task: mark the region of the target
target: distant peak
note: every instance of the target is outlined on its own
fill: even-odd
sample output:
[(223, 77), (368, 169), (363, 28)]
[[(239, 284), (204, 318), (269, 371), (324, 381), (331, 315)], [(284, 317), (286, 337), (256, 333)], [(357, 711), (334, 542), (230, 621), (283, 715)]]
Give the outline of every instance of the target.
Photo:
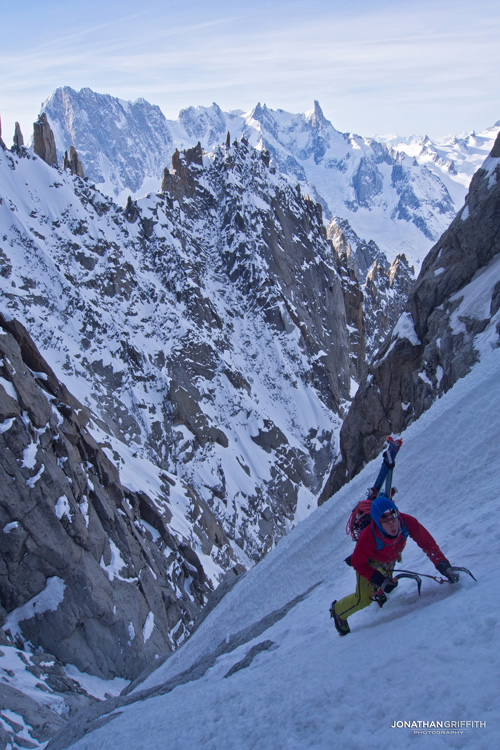
[(254, 108), (250, 113), (250, 118), (260, 121), (268, 111), (266, 104), (262, 105), (259, 101)]
[(317, 127), (319, 128), (327, 126), (330, 124), (328, 120), (325, 117), (321, 107), (318, 101), (314, 99), (314, 109), (306, 113), (306, 119), (313, 127)]
[(318, 101), (319, 100), (314, 100), (314, 114), (319, 117), (324, 118), (324, 115), (321, 107)]

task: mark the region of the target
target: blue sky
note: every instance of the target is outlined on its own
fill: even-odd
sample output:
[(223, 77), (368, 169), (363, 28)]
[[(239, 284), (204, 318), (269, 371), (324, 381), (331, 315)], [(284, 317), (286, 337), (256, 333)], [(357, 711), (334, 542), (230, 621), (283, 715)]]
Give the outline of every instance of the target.
[(308, 112), (317, 98), (326, 116), (337, 129), (367, 135), (392, 133), (442, 135), (482, 129), (500, 120), (500, 7), (497, 0), (355, 0), (232, 0), (142, 0), (77, 0), (26, 0), (19, 5), (6, 0), (1, 5), (0, 84), (0, 111), (3, 139), (10, 147), (15, 121), (19, 121), (27, 142), (43, 101), (59, 86), (86, 87), (131, 101), (141, 97), (160, 107), (168, 119), (175, 119), (183, 106), (217, 104), (223, 109), (249, 110), (258, 102), (293, 112)]

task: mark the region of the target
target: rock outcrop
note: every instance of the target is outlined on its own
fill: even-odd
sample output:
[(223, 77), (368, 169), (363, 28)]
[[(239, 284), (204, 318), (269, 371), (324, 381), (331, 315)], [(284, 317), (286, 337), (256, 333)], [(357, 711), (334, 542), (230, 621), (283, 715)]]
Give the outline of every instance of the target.
[(63, 160), (62, 167), (64, 170), (68, 170), (74, 175), (84, 178), (85, 176), (83, 168), (77, 152), (75, 148), (71, 145), (69, 153), (69, 157), (67, 151), (65, 152)]
[(47, 115), (44, 111), (38, 118), (37, 122), (34, 123), (33, 144), (33, 152), (51, 166), (58, 166), (57, 151), (53, 132), (48, 121)]
[[(204, 570), (199, 554), (209, 552), (213, 543), (232, 552), (223, 531), (201, 499), (166, 472), (160, 475), (161, 487), (154, 496), (132, 491), (121, 484), (118, 469), (106, 454), (114, 454), (111, 445), (99, 444), (91, 434), (93, 417), (58, 380), (21, 324), (0, 316), (0, 530), (2, 553), (0, 564), (0, 625), (12, 644), (22, 648), (25, 642), (54, 654), (60, 661), (74, 664), (82, 671), (110, 678), (117, 676), (132, 678), (158, 655), (172, 651), (184, 638), (214, 585)], [(190, 506), (200, 543), (198, 552), (168, 529), (177, 503), (181, 501)]]
[(389, 268), (389, 263), (385, 254), (380, 249), (373, 240), (366, 242), (359, 237), (346, 219), (335, 217), (327, 224), (327, 236), (331, 241), (339, 257), (345, 257), (345, 261), (348, 267), (354, 274), (360, 284), (364, 284), (367, 275), (374, 263), (385, 268)]
[(351, 375), (353, 384), (358, 384), (366, 374), (367, 360), (366, 331), (366, 324), (367, 318), (365, 308), (365, 298), (361, 287), (352, 268), (349, 268), (346, 262), (346, 257), (343, 253), (338, 258), (337, 268), (340, 276), (343, 293), (348, 337), (348, 345), (351, 361)]
[(14, 148), (18, 150), (24, 146), (24, 138), (20, 126), (17, 121), (15, 124), (15, 129), (13, 143)]
[(379, 258), (374, 263), (367, 274), (365, 283), (362, 287), (363, 295), (363, 307), (366, 335), (367, 362), (371, 362), (380, 346), (385, 340), (403, 311), (415, 282), (414, 269), (410, 267), (405, 255), (398, 255), (388, 268)]
[(498, 136), (491, 154), (473, 178), (465, 204), (449, 228), (428, 254), (407, 304), (391, 335), (378, 354), (365, 380), (360, 386), (341, 430), (341, 456), (328, 481), (322, 499), (326, 499), (361, 469), (364, 463), (378, 454), (387, 435), (401, 432), (427, 409), (439, 395), (450, 389), (457, 380), (469, 372), (479, 355), (479, 351), (500, 345), (500, 136)]
[(197, 181), (194, 177), (194, 171), (198, 166), (201, 170), (203, 163), (203, 154), (201, 144), (198, 142), (196, 146), (190, 149), (185, 150), (181, 153), (176, 149), (172, 158), (172, 162), (170, 172), (166, 167), (164, 171), (161, 186), (161, 192), (169, 194), (175, 200), (181, 201), (185, 198), (192, 198), (196, 195), (197, 189)]
[[(81, 711), (95, 704), (105, 696), (101, 693), (99, 699), (92, 695), (75, 679), (68, 676), (65, 666), (51, 654), (39, 648), (35, 651), (23, 650), (18, 643), (15, 647), (0, 628), (0, 660), (2, 679), (0, 685), (0, 748), (34, 748), (44, 744), (72, 718)], [(71, 669), (72, 674), (79, 677), (77, 669)], [(112, 683), (107, 683), (110, 692)], [(119, 681), (120, 686), (126, 682)]]
[(405, 255), (398, 255), (390, 265), (386, 256), (373, 241), (367, 242), (360, 239), (346, 220), (332, 219), (327, 226), (327, 234), (339, 259), (339, 269), (343, 269), (346, 309), (348, 313), (348, 329), (351, 335), (350, 340), (351, 353), (358, 365), (358, 383), (366, 373), (366, 364), (371, 362), (376, 352), (398, 319), (405, 305), (414, 282), (414, 268), (409, 266)]

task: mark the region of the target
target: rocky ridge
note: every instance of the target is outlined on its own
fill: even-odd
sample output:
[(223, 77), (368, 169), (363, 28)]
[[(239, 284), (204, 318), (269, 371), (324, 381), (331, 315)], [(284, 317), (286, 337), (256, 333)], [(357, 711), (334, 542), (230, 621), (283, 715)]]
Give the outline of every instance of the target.
[[(264, 555), (288, 529), (315, 508), (353, 379), (359, 379), (363, 359), (350, 357), (348, 321), (362, 320), (359, 293), (346, 294), (345, 271), (326, 236), (320, 208), (275, 172), (266, 153), (253, 149), (244, 141), (228, 142), (209, 157), (199, 148), (177, 153), (158, 193), (120, 208), (77, 175), (55, 169), (23, 148), (0, 152), (2, 235), (0, 254), (2, 305), (1, 439), (3, 443), (0, 526), (5, 551), (0, 578), (2, 628), (9, 648), (46, 650), (55, 659), (105, 677), (132, 677), (148, 662), (176, 647), (191, 629), (197, 612), (225, 575), (233, 575)], [(359, 352), (363, 350), (363, 333), (358, 331)]]
[[(157, 190), (159, 177), (175, 145), (179, 151), (200, 144), (204, 151), (219, 147), (229, 131), (236, 140), (243, 138), (257, 149), (267, 153), (273, 166), (322, 206), (329, 236), (336, 247), (338, 234), (345, 236), (348, 246), (347, 263), (362, 286), (375, 261), (386, 269), (385, 275), (373, 273), (368, 283), (364, 315), (367, 326), (366, 355), (369, 361), (378, 345), (380, 332), (385, 334), (398, 318), (405, 300), (401, 295), (409, 291), (411, 268), (419, 269), (422, 258), (462, 206), (470, 176), (466, 171), (464, 160), (458, 161), (459, 145), (454, 146), (458, 170), (450, 167), (444, 158), (428, 159), (431, 142), (426, 138), (425, 154), (421, 159), (413, 157), (411, 144), (395, 144), (338, 132), (325, 117), (317, 101), (310, 113), (294, 115), (259, 104), (249, 113), (222, 111), (215, 103), (210, 107), (190, 107), (181, 111), (177, 121), (166, 121), (159, 109), (142, 100), (129, 103), (85, 89), (79, 92), (66, 87), (55, 90), (43, 107), (53, 126), (61, 157), (64, 151), (76, 144), (89, 175), (103, 189), (123, 202), (139, 197), (147, 190)], [(478, 154), (488, 141), (485, 135), (475, 149)], [(463, 148), (471, 155), (472, 143), (463, 141)], [(384, 316), (371, 314), (380, 308), (385, 308)], [(380, 289), (375, 288), (375, 279), (380, 280)]]
[[(2, 442), (0, 525), (2, 532), (2, 553), (0, 579), (2, 629), (21, 648), (26, 641), (36, 648), (47, 648), (62, 661), (74, 663), (80, 670), (110, 678), (118, 675), (131, 678), (157, 655), (173, 649), (185, 637), (199, 609), (215, 585), (205, 573), (200, 559), (215, 544), (231, 553), (228, 541), (200, 500), (176, 478), (163, 472), (161, 492), (156, 497), (132, 491), (121, 484), (118, 469), (107, 455), (106, 445), (97, 443), (89, 431), (92, 416), (58, 380), (21, 324), (0, 315), (0, 399), (0, 438)], [(198, 534), (198, 553), (168, 530), (173, 514), (171, 507), (182, 498), (191, 508), (194, 533)]]
[(500, 202), (500, 138), (499, 134), (489, 157), (473, 177), (464, 207), (427, 256), (404, 310), (391, 335), (379, 352), (360, 387), (344, 421), (340, 438), (341, 456), (328, 481), (322, 499), (326, 499), (360, 470), (365, 462), (376, 456), (388, 434), (400, 432), (416, 419), (442, 394), (449, 390), (457, 380), (467, 374), (478, 359), (478, 346), (498, 347), (500, 343), (500, 234), (499, 230)]

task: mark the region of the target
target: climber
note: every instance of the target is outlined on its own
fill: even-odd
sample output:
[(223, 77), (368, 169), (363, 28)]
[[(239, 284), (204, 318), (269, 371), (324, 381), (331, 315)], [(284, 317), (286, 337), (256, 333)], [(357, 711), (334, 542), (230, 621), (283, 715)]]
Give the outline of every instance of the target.
[(455, 572), (431, 535), (414, 517), (400, 512), (392, 500), (382, 493), (372, 502), (370, 510), (371, 521), (360, 534), (350, 561), (356, 572), (356, 592), (338, 600), (334, 600), (331, 606), (330, 612), (339, 635), (344, 636), (350, 632), (348, 617), (376, 601), (381, 607), (387, 600), (387, 596), (399, 583), (392, 575), (396, 562), (400, 561), (409, 535), (427, 555), (438, 571), (448, 579), (450, 583), (456, 583), (459, 579), (459, 574)]

